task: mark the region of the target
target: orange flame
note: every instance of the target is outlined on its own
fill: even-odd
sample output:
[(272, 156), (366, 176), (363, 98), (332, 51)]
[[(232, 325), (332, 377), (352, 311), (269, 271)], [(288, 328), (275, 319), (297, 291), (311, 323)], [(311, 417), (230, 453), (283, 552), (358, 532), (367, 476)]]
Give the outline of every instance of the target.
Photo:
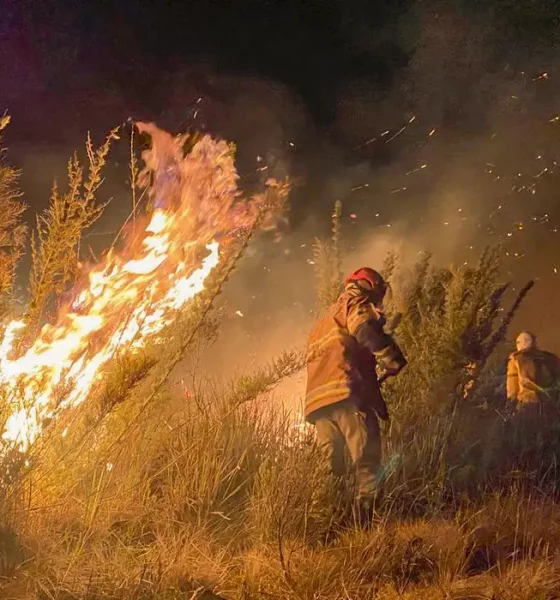
[[(14, 321), (7, 326), (0, 348), (0, 384), (14, 407), (2, 437), (25, 450), (41, 433), (42, 421), (55, 415), (62, 408), (77, 406), (85, 400), (102, 376), (104, 366), (122, 349), (138, 349), (173, 321), (180, 309), (204, 289), (205, 280), (219, 262), (219, 239), (252, 224), (262, 202), (262, 197), (243, 203), (238, 202), (237, 177), (230, 149), (225, 142), (217, 142), (205, 135), (186, 156), (183, 151), (184, 138), (174, 138), (153, 125), (139, 123), (138, 128), (151, 134), (153, 147), (142, 156), (147, 164), (142, 176), (152, 175), (150, 191), (155, 209), (147, 225), (130, 245), (128, 258), (110, 253), (101, 264), (90, 271), (87, 284), (53, 326), (46, 324), (31, 347), (20, 357), (10, 358), (17, 333), (26, 326), (20, 321)], [(206, 255), (201, 262), (196, 260), (194, 249), (206, 247)]]

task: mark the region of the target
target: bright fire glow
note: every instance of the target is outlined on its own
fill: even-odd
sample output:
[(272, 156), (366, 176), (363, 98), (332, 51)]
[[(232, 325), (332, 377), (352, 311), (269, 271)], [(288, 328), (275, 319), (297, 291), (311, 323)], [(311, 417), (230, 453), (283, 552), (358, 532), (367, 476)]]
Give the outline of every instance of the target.
[(184, 260), (170, 266), (170, 242), (177, 216), (158, 209), (153, 215), (142, 242), (139, 255), (127, 262), (114, 258), (89, 274), (89, 285), (79, 296), (57, 326), (46, 325), (31, 348), (15, 361), (9, 358), (16, 331), (24, 325), (20, 321), (9, 324), (0, 349), (0, 377), (2, 382), (19, 400), (20, 407), (8, 419), (3, 437), (25, 447), (40, 434), (41, 421), (52, 415), (56, 407), (75, 406), (84, 401), (100, 376), (103, 365), (114, 356), (119, 348), (138, 348), (172, 321), (179, 309), (204, 289), (204, 281), (219, 261), (219, 246), (215, 241), (206, 245), (209, 254), (202, 261), (202, 265), (193, 271)]
[(183, 151), (183, 139), (173, 137), (151, 124), (138, 124), (139, 128), (151, 134), (153, 147), (142, 155), (147, 166), (143, 174), (151, 174), (151, 191), (154, 210), (148, 222), (138, 229), (121, 255), (109, 252), (102, 263), (90, 271), (85, 285), (52, 324), (46, 324), (30, 347), (22, 355), (14, 352), (15, 340), (25, 325), (18, 320), (8, 324), (0, 348), (0, 386), (12, 410), (2, 437), (24, 450), (40, 435), (44, 420), (56, 415), (60, 409), (77, 406), (85, 400), (101, 379), (104, 367), (118, 352), (138, 349), (175, 319), (179, 310), (204, 289), (205, 280), (219, 262), (219, 240), (251, 224), (263, 198), (242, 203), (238, 202), (237, 177), (230, 150), (225, 142), (216, 142), (206, 135), (186, 156)]

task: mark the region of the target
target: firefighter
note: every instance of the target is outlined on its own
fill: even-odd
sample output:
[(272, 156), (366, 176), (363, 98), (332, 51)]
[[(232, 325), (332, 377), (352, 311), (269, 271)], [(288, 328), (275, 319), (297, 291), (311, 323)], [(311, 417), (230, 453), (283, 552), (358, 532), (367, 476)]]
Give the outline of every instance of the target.
[(546, 405), (554, 405), (558, 399), (558, 394), (560, 386), (560, 360), (555, 354), (538, 349), (535, 335), (529, 332), (521, 332), (516, 339), (516, 352), (512, 353), (509, 358), (507, 372), (507, 396), (509, 400), (516, 402), (517, 408), (521, 409), (530, 405), (536, 405), (539, 409)]
[(378, 418), (388, 421), (388, 411), (381, 392), (380, 381), (397, 374), (407, 364), (403, 354), (390, 335), (384, 331), (385, 320), (381, 306), (388, 287), (379, 273), (369, 268), (361, 268), (346, 277), (343, 292), (310, 332), (307, 360), (307, 386), (305, 404), (305, 418), (315, 426), (318, 442), (325, 450), (334, 475), (342, 477), (346, 470), (344, 456), (347, 449), (356, 473), (357, 501), (360, 516), (371, 514), (376, 494), (376, 473), (381, 462), (381, 442)]

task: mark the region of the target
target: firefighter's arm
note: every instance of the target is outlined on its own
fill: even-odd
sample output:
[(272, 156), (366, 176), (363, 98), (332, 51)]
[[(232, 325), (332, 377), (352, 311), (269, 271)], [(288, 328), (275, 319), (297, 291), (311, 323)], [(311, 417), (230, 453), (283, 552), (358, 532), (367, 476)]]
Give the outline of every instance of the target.
[(365, 298), (355, 298), (348, 307), (347, 322), (349, 333), (355, 337), (359, 343), (370, 350), (375, 357), (383, 378), (395, 375), (401, 371), (407, 363), (402, 352), (391, 336), (384, 331), (382, 322), (379, 314)]
[(513, 356), (510, 356), (508, 362), (507, 371), (506, 388), (507, 398), (510, 400), (517, 400), (519, 391), (519, 378), (517, 362)]
[(354, 335), (359, 343), (369, 349), (375, 357), (383, 379), (396, 375), (406, 366), (407, 362), (401, 350), (392, 337), (385, 333), (380, 323), (372, 319), (361, 324), (357, 329)]

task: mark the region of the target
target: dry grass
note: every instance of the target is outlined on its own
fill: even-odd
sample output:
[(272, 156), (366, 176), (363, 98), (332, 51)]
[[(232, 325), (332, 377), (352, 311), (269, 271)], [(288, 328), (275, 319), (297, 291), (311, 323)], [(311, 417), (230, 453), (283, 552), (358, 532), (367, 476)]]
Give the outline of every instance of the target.
[(560, 591), (556, 561), (560, 546), (557, 523), (560, 513), (553, 494), (529, 492), (518, 483), (491, 495), (480, 478), (480, 492), (463, 497), (459, 481), (454, 481), (454, 495), (441, 493), (441, 472), (425, 473), (422, 487), (404, 470), (389, 486), (379, 523), (370, 531), (359, 531), (339, 508), (340, 500), (310, 437), (294, 437), (286, 417), (266, 407), (266, 397), (239, 402), (225, 390), (201, 395), (192, 403), (162, 398), (164, 405), (154, 406), (146, 413), (141, 431), (134, 429), (114, 448), (114, 431), (129, 430), (134, 414), (126, 399), (108, 416), (104, 429), (109, 437), (100, 435), (90, 447), (89, 457), (69, 463), (59, 457), (60, 469), (49, 478), (41, 478), (41, 471), (29, 473), (10, 523), (19, 534), (2, 547), (7, 590), (26, 582), (29, 598), (181, 598), (202, 588), (224, 598), (516, 598), (555, 598)]
[[(22, 215), (26, 208), (25, 204), (21, 200), (21, 195), (18, 188), (19, 173), (14, 169), (5, 163), (4, 158), (5, 151), (0, 144), (0, 318), (4, 317), (8, 308), (9, 295), (12, 292), (16, 268), (24, 250), (26, 234), (26, 227), (22, 220)], [(10, 121), (9, 116), (5, 115), (0, 119), (0, 134)]]

